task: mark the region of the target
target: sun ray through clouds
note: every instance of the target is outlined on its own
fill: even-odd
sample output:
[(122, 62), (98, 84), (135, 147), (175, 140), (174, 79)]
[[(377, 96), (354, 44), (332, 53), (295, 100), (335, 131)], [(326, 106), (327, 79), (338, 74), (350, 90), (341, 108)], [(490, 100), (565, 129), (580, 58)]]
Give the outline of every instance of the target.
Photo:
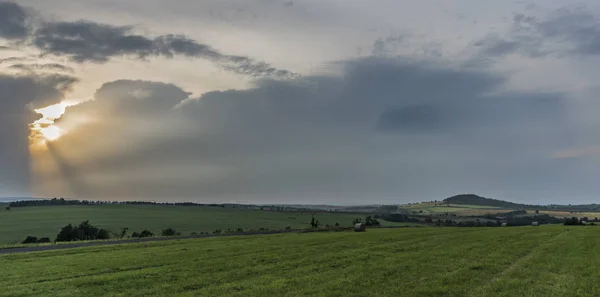
[(62, 102), (42, 108), (33, 110), (42, 116), (41, 118), (30, 124), (32, 143), (45, 143), (48, 141), (56, 141), (65, 133), (62, 129), (55, 125), (55, 121), (59, 119), (65, 112), (67, 107), (77, 104), (73, 101), (62, 101)]

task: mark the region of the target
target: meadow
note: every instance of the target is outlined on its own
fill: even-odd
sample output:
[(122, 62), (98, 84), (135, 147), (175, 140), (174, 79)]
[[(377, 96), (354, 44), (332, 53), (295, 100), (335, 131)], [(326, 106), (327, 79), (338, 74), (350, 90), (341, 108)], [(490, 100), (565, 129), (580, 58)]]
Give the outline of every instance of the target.
[(501, 228), (433, 228), (371, 229), (364, 233), (338, 232), (209, 238), (82, 248), (59, 251), (0, 255), (0, 296), (345, 296), (598, 296), (600, 292), (599, 271), (600, 259), (597, 250), (600, 244), (597, 227), (570, 227), (556, 226)]
[[(124, 227), (129, 228), (129, 233), (147, 229), (158, 235), (162, 229), (173, 228), (185, 235), (195, 232), (212, 232), (217, 229), (227, 230), (241, 228), (246, 230), (264, 228), (275, 230), (283, 229), (289, 226), (294, 229), (309, 227), (313, 212), (281, 212), (201, 206), (132, 205), (76, 205), (68, 206), (15, 207), (8, 211), (0, 208), (0, 245), (19, 243), (27, 236), (46, 237), (53, 239), (61, 228), (70, 223), (77, 224), (87, 219), (94, 225), (108, 230), (117, 233)], [(361, 216), (364, 220), (365, 215), (349, 213), (335, 213), (317, 212), (313, 215), (322, 225), (338, 223), (342, 226), (351, 226), (354, 219)], [(381, 222), (387, 226), (399, 225), (397, 223)]]

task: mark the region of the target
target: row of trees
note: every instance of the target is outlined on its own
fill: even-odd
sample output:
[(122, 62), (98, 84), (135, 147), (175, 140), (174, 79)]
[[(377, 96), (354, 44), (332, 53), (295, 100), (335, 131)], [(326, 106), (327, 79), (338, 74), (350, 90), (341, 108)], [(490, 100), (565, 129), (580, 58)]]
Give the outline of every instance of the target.
[(205, 204), (190, 202), (162, 202), (140, 201), (105, 201), (83, 200), (73, 200), (61, 198), (54, 198), (50, 199), (46, 199), (26, 200), (10, 202), (7, 211), (11, 207), (19, 207), (42, 206), (54, 206), (77, 205), (103, 205), (107, 204), (114, 205), (118, 205), (122, 204), (127, 205), (166, 205), (189, 206), (198, 206), (221, 207), (228, 207), (226, 206), (236, 207), (232, 204)]
[[(76, 226), (69, 224), (62, 228), (55, 238), (54, 242), (65, 242), (91, 240), (104, 240), (112, 238), (125, 238), (128, 228), (122, 228), (120, 234), (112, 234), (107, 230), (93, 226), (87, 219)], [(49, 238), (47, 237), (38, 238), (34, 236), (28, 236), (22, 243), (26, 244), (33, 243), (42, 243), (51, 242)], [(148, 230), (144, 230), (140, 232), (133, 232), (130, 237), (133, 238), (138, 238), (153, 237), (154, 233)], [(171, 227), (163, 230), (162, 229), (161, 236), (178, 236), (182, 234)]]

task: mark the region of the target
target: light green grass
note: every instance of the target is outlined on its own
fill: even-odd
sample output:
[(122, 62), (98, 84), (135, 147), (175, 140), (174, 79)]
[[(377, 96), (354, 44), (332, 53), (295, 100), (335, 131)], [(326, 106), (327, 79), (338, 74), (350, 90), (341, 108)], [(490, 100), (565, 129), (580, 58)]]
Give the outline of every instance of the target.
[[(187, 236), (192, 232), (211, 232), (217, 229), (234, 229), (241, 228), (246, 230), (264, 228), (273, 229), (283, 229), (288, 226), (292, 228), (306, 228), (310, 226), (312, 212), (281, 212), (213, 207), (142, 205), (96, 205), (94, 206), (54, 206), (13, 208), (9, 211), (0, 208), (0, 245), (12, 244), (20, 242), (27, 236), (46, 237), (53, 239), (62, 227), (70, 223), (77, 224), (84, 220), (89, 220), (94, 225), (117, 232), (123, 227), (129, 228), (129, 233), (146, 229), (158, 234), (165, 228), (174, 228)], [(351, 226), (354, 218), (360, 217), (364, 219), (365, 215), (344, 213), (323, 213), (319, 212), (314, 214), (322, 225), (339, 223), (343, 226)]]
[(600, 242), (599, 229), (594, 227), (541, 226), (537, 227), (494, 228), (414, 228), (370, 230), (364, 233), (351, 232), (298, 234), (199, 239), (74, 249), (70, 250), (0, 256), (0, 296), (320, 296), (532, 296), (598, 296), (600, 292), (599, 271), (600, 257), (597, 252)]

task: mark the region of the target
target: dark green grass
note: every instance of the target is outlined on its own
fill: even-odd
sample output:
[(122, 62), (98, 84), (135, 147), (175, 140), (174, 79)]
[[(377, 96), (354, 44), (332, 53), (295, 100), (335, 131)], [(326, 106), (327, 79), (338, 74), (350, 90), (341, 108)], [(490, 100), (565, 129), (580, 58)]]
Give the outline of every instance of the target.
[[(60, 228), (70, 223), (77, 224), (84, 220), (89, 220), (92, 224), (109, 230), (118, 233), (122, 227), (127, 227), (132, 232), (147, 229), (158, 235), (162, 229), (173, 228), (187, 236), (192, 232), (212, 232), (217, 229), (227, 230), (241, 228), (246, 230), (263, 228), (274, 229), (283, 229), (288, 226), (292, 228), (303, 228), (310, 227), (311, 212), (280, 212), (212, 207), (171, 206), (151, 205), (98, 205), (96, 206), (54, 206), (13, 208), (9, 211), (0, 208), (0, 245), (19, 243), (27, 236), (46, 237), (54, 239)], [(316, 213), (315, 216), (322, 225), (339, 223), (343, 226), (350, 226), (353, 219), (365, 215), (342, 213)]]
[(0, 295), (5, 296), (338, 296), (575, 296), (599, 296), (600, 282), (598, 245), (600, 228), (586, 227), (543, 226), (539, 227), (491, 228), (417, 228), (370, 230), (364, 233), (351, 232), (296, 234), (200, 239), (75, 249), (71, 250), (0, 256)]

